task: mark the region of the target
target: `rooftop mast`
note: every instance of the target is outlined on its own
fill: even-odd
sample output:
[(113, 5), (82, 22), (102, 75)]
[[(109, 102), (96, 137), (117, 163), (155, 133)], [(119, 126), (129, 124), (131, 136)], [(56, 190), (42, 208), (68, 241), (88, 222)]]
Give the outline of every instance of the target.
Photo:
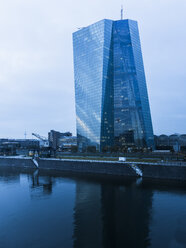
[(123, 20), (123, 5), (121, 5), (121, 20)]
[(27, 134), (25, 129), (25, 134), (24, 132), (25, 140), (27, 138)]

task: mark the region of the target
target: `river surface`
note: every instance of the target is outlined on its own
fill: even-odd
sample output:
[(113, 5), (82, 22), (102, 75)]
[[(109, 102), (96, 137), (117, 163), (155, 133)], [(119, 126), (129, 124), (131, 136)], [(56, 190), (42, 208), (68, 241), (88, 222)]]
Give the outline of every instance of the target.
[(27, 172), (0, 168), (0, 248), (66, 248), (115, 248), (119, 247), (134, 248), (144, 248), (148, 247), (159, 248), (179, 248), (186, 247), (186, 187), (183, 185), (164, 185), (158, 182), (154, 183), (134, 179), (120, 178), (90, 178), (64, 174), (52, 174), (44, 172), (32, 171)]

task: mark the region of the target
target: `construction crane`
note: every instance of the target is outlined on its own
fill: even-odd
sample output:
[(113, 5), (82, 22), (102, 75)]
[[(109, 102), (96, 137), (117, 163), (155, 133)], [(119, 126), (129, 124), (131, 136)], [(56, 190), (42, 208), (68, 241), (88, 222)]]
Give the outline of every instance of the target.
[(31, 134), (40, 140), (40, 146), (45, 147), (49, 147), (49, 142), (47, 138), (39, 135), (40, 134), (33, 133)]

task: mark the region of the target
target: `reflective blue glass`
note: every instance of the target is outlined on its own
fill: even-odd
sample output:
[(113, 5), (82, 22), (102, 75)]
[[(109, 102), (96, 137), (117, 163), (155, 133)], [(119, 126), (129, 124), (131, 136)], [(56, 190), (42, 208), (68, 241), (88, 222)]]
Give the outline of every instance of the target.
[(114, 62), (114, 130), (115, 142), (119, 144), (135, 145), (139, 147), (147, 146), (149, 147), (154, 146), (154, 142), (152, 126), (146, 83), (143, 63), (137, 22), (130, 20), (120, 20), (113, 23), (113, 32), (114, 42), (113, 46)]
[(75, 85), (76, 115), (78, 146), (80, 150), (93, 145), (99, 150), (106, 146), (121, 145), (134, 145), (139, 147), (146, 146), (150, 147), (154, 144), (151, 118), (142, 57), (137, 22), (129, 20), (112, 21), (110, 20), (103, 20), (81, 29), (73, 34), (74, 69)]

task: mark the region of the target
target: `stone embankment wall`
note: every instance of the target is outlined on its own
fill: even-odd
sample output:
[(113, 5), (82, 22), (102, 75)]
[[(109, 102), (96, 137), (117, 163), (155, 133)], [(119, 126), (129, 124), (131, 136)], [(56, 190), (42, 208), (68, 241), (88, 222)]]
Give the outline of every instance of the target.
[(136, 176), (136, 173), (128, 166), (121, 163), (117, 163), (102, 161), (87, 161), (79, 160), (81, 161), (75, 160), (77, 161), (71, 160), (48, 160), (40, 159), (39, 164), (40, 168), (45, 169), (52, 169), (50, 168), (57, 170), (70, 171), (82, 173), (106, 174), (110, 175), (127, 176)]
[[(74, 172), (88, 174), (96, 174), (120, 176), (131, 176), (136, 177), (138, 176), (135, 171), (129, 163), (115, 162), (103, 161), (79, 160), (75, 160), (45, 159), (38, 159), (39, 169), (43, 170), (52, 170), (59, 171)], [(155, 165), (139, 163), (135, 165), (143, 174), (143, 178), (147, 178), (169, 180), (177, 180), (186, 181), (186, 166), (174, 165)], [(0, 157), (0, 166), (5, 166), (21, 168), (27, 168), (38, 169), (35, 165), (31, 158), (22, 158), (4, 157)]]
[(31, 158), (22, 158), (16, 157), (18, 158), (12, 157), (0, 157), (0, 166), (6, 166), (26, 168), (33, 168), (33, 160), (32, 162)]

